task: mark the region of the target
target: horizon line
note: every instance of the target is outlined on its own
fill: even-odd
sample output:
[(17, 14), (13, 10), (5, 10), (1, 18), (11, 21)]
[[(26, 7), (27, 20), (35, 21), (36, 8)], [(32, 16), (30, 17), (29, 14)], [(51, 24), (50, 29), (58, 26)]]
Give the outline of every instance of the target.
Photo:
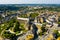
[[(35, 4), (33, 3), (27, 3), (30, 4)], [(14, 4), (16, 3), (11, 3)], [(38, 4), (39, 4), (39, 3), (38, 2)], [(42, 4), (42, 3), (41, 2), (41, 4)], [(0, 5), (1, 5), (1, 4), (0, 3)]]

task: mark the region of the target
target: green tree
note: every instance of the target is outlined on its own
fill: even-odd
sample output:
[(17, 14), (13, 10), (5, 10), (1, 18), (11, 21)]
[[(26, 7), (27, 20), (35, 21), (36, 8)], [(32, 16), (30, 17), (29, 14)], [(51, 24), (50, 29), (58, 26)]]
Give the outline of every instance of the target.
[(20, 27), (20, 23), (17, 21), (16, 21), (14, 29), (14, 33), (15, 32), (22, 30), (18, 27)]
[(31, 13), (30, 16), (32, 18), (34, 18), (38, 16), (40, 14), (36, 13)]
[(60, 27), (60, 15), (58, 18), (58, 27)]

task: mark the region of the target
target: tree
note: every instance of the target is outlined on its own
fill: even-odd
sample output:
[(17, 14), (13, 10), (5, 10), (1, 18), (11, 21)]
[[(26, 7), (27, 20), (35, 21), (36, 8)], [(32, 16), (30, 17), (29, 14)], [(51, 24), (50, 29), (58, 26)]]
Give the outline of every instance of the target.
[(60, 15), (58, 18), (58, 27), (60, 27)]
[(17, 20), (16, 23), (13, 25), (15, 25), (14, 29), (14, 33), (15, 32), (22, 30), (18, 27), (20, 27), (20, 24)]
[(8, 25), (7, 30), (12, 27), (13, 27), (15, 22), (16, 22), (16, 19), (14, 18), (12, 19), (11, 19), (7, 22), (5, 23)]
[(41, 27), (42, 32), (46, 32), (46, 31), (45, 27)]
[(60, 37), (60, 32), (59, 34), (58, 30), (54, 30), (54, 34), (56, 35), (55, 38), (56, 38)]
[(11, 33), (5, 31), (2, 36), (5, 38), (7, 38), (11, 39), (16, 36), (15, 34), (11, 34)]
[(30, 16), (32, 18), (34, 18), (38, 16), (40, 14), (36, 13), (31, 13)]

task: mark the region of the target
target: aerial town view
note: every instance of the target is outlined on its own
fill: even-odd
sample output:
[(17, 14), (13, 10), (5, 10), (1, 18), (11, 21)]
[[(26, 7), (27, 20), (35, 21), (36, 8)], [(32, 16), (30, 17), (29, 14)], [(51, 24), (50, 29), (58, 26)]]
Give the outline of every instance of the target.
[(60, 40), (60, 5), (58, 4), (59, 5), (51, 4), (11, 4), (7, 5), (9, 4), (3, 4), (5, 5), (0, 5), (0, 40)]

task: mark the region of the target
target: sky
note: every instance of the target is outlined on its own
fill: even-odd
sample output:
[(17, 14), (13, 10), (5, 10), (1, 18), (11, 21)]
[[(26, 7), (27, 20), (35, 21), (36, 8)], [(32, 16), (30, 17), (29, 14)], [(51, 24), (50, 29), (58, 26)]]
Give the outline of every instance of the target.
[(60, 0), (0, 0), (0, 4), (60, 4)]

